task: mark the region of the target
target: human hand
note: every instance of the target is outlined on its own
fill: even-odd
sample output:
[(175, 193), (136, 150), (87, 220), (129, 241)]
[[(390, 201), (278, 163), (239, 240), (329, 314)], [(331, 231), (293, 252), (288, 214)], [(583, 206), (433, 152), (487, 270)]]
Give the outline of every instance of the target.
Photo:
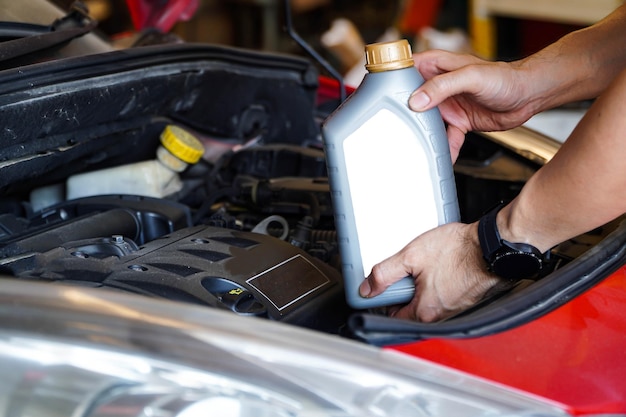
[(369, 298), (380, 294), (390, 285), (408, 275), (415, 279), (415, 296), (409, 304), (392, 312), (393, 317), (430, 322), (446, 318), (467, 308), (479, 301), (489, 289), (500, 282), (499, 278), (487, 272), (477, 236), (477, 224), (450, 223), (431, 230), (417, 237), (398, 253), (374, 266), (371, 273), (360, 287), (360, 294)]
[(448, 124), (447, 130), (452, 158), (455, 162), (466, 133), (470, 131), (492, 131), (509, 129), (520, 125), (529, 119), (535, 112), (532, 89), (533, 85), (530, 72), (525, 70), (522, 61), (510, 63), (485, 61), (474, 56), (458, 54), (437, 50), (432, 50), (414, 55), (415, 65), (426, 81), (423, 85), (414, 92), (409, 100), (409, 106), (415, 111), (424, 111), (438, 105), (444, 121)]

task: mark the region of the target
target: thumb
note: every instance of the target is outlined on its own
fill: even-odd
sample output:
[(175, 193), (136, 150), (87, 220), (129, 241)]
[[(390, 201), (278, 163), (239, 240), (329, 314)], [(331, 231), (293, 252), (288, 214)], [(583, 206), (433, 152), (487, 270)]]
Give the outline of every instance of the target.
[(468, 65), (455, 71), (439, 74), (428, 80), (412, 93), (409, 99), (409, 107), (414, 111), (425, 111), (438, 105), (449, 98), (463, 93), (476, 94), (480, 91), (481, 72), (478, 70), (477, 65)]
[(384, 292), (392, 284), (411, 274), (411, 273), (400, 260), (398, 254), (391, 257), (374, 266), (370, 274), (362, 283), (359, 289), (360, 295), (365, 298), (369, 298), (374, 297)]

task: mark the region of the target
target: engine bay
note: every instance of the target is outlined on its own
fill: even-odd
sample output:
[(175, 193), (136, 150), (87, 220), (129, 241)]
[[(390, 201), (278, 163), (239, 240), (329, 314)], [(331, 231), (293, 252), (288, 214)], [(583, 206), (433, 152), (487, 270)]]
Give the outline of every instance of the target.
[[(7, 278), (103, 288), (230, 310), (235, 314), (266, 318), (342, 335), (353, 313), (344, 300), (339, 254), (319, 124), (339, 103), (335, 96), (325, 96), (316, 68), (306, 59), (213, 46), (184, 44), (145, 47), (49, 62), (4, 71), (0, 86), (0, 115), (2, 119), (0, 175), (0, 267)], [(167, 124), (177, 124), (194, 132), (205, 146), (205, 158), (180, 175), (184, 185), (179, 192), (161, 199), (135, 195), (106, 195), (56, 201), (51, 204), (34, 203), (33, 193), (47, 186), (63, 192), (65, 181), (72, 174), (154, 158), (159, 133)], [(540, 164), (498, 145), (482, 135), (470, 134), (455, 170), (462, 220), (473, 221), (498, 200), (511, 200)], [(559, 269), (592, 247), (617, 226), (611, 225), (554, 248), (550, 272)], [(381, 211), (380, 222), (395, 214), (387, 208)]]

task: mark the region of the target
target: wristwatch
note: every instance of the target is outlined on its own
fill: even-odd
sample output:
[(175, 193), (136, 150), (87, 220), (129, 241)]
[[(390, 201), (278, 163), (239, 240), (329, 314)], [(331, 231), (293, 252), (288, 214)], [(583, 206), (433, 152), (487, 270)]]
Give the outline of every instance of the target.
[(488, 212), (480, 219), (478, 227), (478, 236), (484, 259), (487, 263), (488, 270), (500, 277), (510, 281), (515, 281), (534, 278), (539, 274), (543, 267), (546, 259), (546, 255), (541, 253), (537, 248), (530, 244), (510, 242), (502, 239), (498, 230), (496, 219), (498, 213), (506, 204), (501, 203)]

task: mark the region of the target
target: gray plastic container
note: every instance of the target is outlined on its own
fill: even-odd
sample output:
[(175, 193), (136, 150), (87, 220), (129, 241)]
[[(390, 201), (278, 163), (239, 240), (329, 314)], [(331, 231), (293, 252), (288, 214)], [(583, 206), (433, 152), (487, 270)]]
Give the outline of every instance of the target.
[(409, 95), (425, 81), (414, 66), (410, 46), (406, 40), (366, 45), (366, 66), (368, 73), (356, 91), (334, 112), (325, 120), (322, 127), (332, 199), (343, 267), (347, 302), (354, 308), (361, 309), (404, 303), (411, 300), (415, 291), (413, 278), (405, 277), (377, 297), (364, 298), (359, 295), (358, 288), (374, 265), (397, 252), (417, 236), (439, 225), (460, 220), (455, 182), (446, 131), (438, 108), (417, 114), (408, 108)]

